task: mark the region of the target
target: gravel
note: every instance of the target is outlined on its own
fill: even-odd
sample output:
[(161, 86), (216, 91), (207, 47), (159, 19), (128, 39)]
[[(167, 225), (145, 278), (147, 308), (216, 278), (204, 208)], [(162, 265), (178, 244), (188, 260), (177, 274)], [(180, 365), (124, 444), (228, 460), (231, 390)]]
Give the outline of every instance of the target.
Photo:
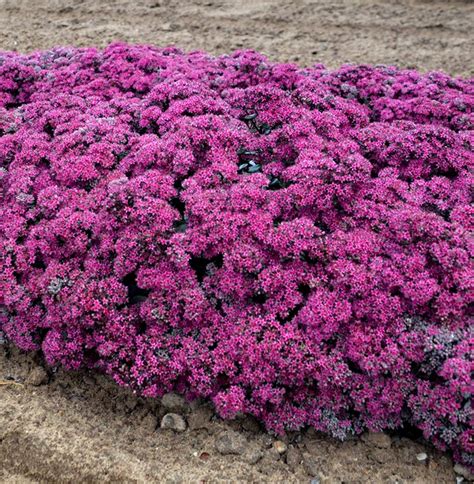
[(184, 432), (186, 429), (186, 422), (182, 416), (174, 413), (169, 413), (164, 415), (161, 421), (161, 425), (160, 425), (162, 429), (170, 429), (176, 432)]
[(230, 430), (224, 432), (220, 434), (216, 440), (216, 448), (220, 454), (224, 455), (231, 454), (239, 455), (244, 453), (247, 447), (247, 440), (243, 434)]

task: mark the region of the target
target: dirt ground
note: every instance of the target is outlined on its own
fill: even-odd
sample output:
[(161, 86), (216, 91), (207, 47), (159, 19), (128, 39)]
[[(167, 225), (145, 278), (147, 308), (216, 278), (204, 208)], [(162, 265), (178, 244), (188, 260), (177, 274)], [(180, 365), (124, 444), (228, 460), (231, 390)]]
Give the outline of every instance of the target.
[(202, 49), (212, 53), (223, 53), (242, 48), (253, 48), (266, 54), (273, 60), (298, 62), (304, 66), (320, 61), (333, 68), (345, 62), (393, 64), (431, 70), (443, 70), (453, 75), (472, 75), (474, 71), (472, 56), (474, 49), (474, 0), (127, 0), (0, 0), (0, 49), (27, 51), (65, 44), (85, 46), (95, 45), (103, 46), (114, 40), (123, 40), (136, 43), (175, 44), (187, 50)]
[[(277, 438), (263, 432), (256, 421), (246, 417), (226, 423), (217, 418), (206, 404), (193, 403), (192, 407), (178, 400), (166, 407), (157, 400), (144, 400), (115, 385), (105, 377), (87, 372), (67, 373), (62, 371), (45, 373), (36, 355), (20, 355), (15, 349), (4, 346), (0, 351), (0, 378), (8, 383), (0, 386), (0, 482), (158, 482), (171, 484), (229, 482), (309, 483), (333, 484), (340, 483), (411, 483), (456, 483), (451, 459), (422, 442), (395, 435), (368, 435), (341, 443), (310, 431), (288, 435), (281, 439), (287, 451), (280, 454), (275, 448)], [(187, 431), (179, 433), (159, 428), (161, 418), (170, 410), (181, 415), (187, 420)], [(218, 442), (228, 430), (236, 432), (242, 448), (237, 454), (222, 455)], [(421, 453), (426, 453), (426, 460), (418, 461)]]
[[(341, 443), (309, 431), (286, 436), (279, 445), (250, 418), (222, 423), (205, 404), (185, 405), (176, 397), (166, 404), (141, 399), (114, 385), (105, 377), (87, 372), (72, 373), (45, 371), (38, 355), (25, 355), (0, 343), (0, 380), (9, 384), (0, 384), (0, 482), (162, 482), (173, 483), (249, 482), (378, 483), (455, 483), (456, 478), (450, 457), (436, 451), (424, 442), (398, 434), (389, 436), (371, 435)], [(333, 68), (344, 62), (394, 64), (428, 70), (442, 70), (454, 75), (473, 76), (472, 54), (474, 47), (474, 1), (407, 0), (403, 1), (335, 0), (192, 0), (95, 0), (0, 0), (0, 49), (25, 52), (64, 44), (103, 46), (114, 40), (162, 45), (175, 44), (187, 50), (201, 49), (217, 54), (243, 48), (260, 50), (276, 61), (293, 61), (305, 66), (320, 61)], [(186, 418), (187, 430), (181, 433), (160, 429), (160, 419), (170, 410)], [(219, 442), (227, 442), (231, 438), (241, 443), (237, 454), (223, 454)], [(238, 434), (225, 434), (231, 430)]]

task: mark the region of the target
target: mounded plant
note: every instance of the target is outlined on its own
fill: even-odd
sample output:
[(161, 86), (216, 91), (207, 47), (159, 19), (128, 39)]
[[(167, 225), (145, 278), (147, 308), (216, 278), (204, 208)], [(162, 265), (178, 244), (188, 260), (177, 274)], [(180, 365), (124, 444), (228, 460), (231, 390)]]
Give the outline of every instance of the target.
[(332, 72), (319, 65), (308, 68), (271, 63), (258, 53), (247, 51), (216, 57), (200, 52), (184, 53), (178, 49), (114, 44), (104, 50), (64, 48), (30, 54), (0, 53), (0, 248), (1, 254), (0, 331), (23, 350), (41, 350), (49, 364), (99, 369), (142, 395), (154, 397), (172, 390), (212, 400), (222, 417), (251, 413), (276, 432), (311, 425), (340, 439), (363, 431), (415, 426), (440, 449), (452, 449), (457, 460), (472, 467), (474, 443), (472, 398), (474, 341), (472, 328), (473, 278), (472, 270), (474, 81), (435, 73), (426, 74), (384, 66), (344, 66)]

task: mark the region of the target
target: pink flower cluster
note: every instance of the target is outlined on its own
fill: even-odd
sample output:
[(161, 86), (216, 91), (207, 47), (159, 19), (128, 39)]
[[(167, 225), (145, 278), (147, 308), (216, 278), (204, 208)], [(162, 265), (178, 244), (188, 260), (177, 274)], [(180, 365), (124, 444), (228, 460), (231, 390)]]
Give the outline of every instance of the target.
[(247, 412), (276, 432), (310, 426), (339, 438), (365, 431), (415, 426), (438, 447), (452, 450), (457, 460), (474, 467), (473, 392), (473, 257), (474, 80), (454, 79), (442, 73), (426, 74), (384, 66), (346, 66), (332, 72), (319, 65), (308, 68), (271, 63), (251, 50), (217, 57), (200, 52), (184, 53), (178, 49), (114, 44), (104, 50), (60, 48), (28, 55), (0, 52), (0, 169), (1, 333), (24, 350), (41, 349), (50, 365), (97, 368), (143, 395), (153, 397), (172, 390), (212, 400), (224, 418)]

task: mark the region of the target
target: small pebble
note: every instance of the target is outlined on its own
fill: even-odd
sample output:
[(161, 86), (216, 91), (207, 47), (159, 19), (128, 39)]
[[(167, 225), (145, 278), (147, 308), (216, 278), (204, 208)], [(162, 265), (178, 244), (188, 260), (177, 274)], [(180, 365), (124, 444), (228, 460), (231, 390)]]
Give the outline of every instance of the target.
[(252, 114), (248, 114), (243, 117), (243, 118), (245, 121), (249, 121), (253, 120), (257, 117), (257, 113), (250, 113)]
[(417, 460), (421, 462), (425, 461), (428, 457), (426, 453), (422, 452), (423, 453), (418, 453), (416, 456)]
[(463, 477), (467, 480), (470, 481), (474, 481), (474, 474), (470, 472), (468, 468), (459, 464), (455, 464), (453, 468), (454, 472), (459, 475)]
[(161, 429), (170, 429), (176, 432), (184, 432), (186, 429), (186, 423), (183, 417), (177, 414), (173, 413), (168, 413), (162, 418), (161, 423)]
[(270, 434), (266, 433), (262, 435), (262, 445), (267, 448), (269, 448), (272, 446), (273, 442), (273, 438)]
[(204, 461), (208, 461), (210, 457), (210, 454), (206, 452), (202, 452), (199, 457), (200, 459)]
[(216, 448), (218, 452), (224, 455), (229, 454), (234, 454), (238, 455), (244, 453), (247, 445), (247, 439), (241, 434), (234, 431), (231, 430), (223, 432), (217, 439), (216, 442)]
[(283, 442), (279, 440), (278, 440), (273, 443), (273, 445), (274, 449), (280, 454), (284, 454), (287, 450), (287, 445)]
[(252, 465), (257, 463), (258, 461), (262, 459), (263, 455), (263, 453), (261, 449), (256, 445), (250, 445), (246, 450), (243, 457), (244, 457), (245, 462)]
[(319, 462), (314, 458), (310, 456), (305, 456), (304, 459), (304, 466), (306, 471), (309, 475), (314, 477), (318, 476), (319, 472)]
[(281, 454), (274, 448), (276, 447), (272, 447), (266, 451), (265, 454), (269, 460), (276, 461), (280, 460), (281, 456)]
[(29, 374), (26, 380), (27, 383), (34, 386), (38, 386), (41, 385), (47, 381), (48, 376), (43, 367), (37, 366), (32, 369)]

